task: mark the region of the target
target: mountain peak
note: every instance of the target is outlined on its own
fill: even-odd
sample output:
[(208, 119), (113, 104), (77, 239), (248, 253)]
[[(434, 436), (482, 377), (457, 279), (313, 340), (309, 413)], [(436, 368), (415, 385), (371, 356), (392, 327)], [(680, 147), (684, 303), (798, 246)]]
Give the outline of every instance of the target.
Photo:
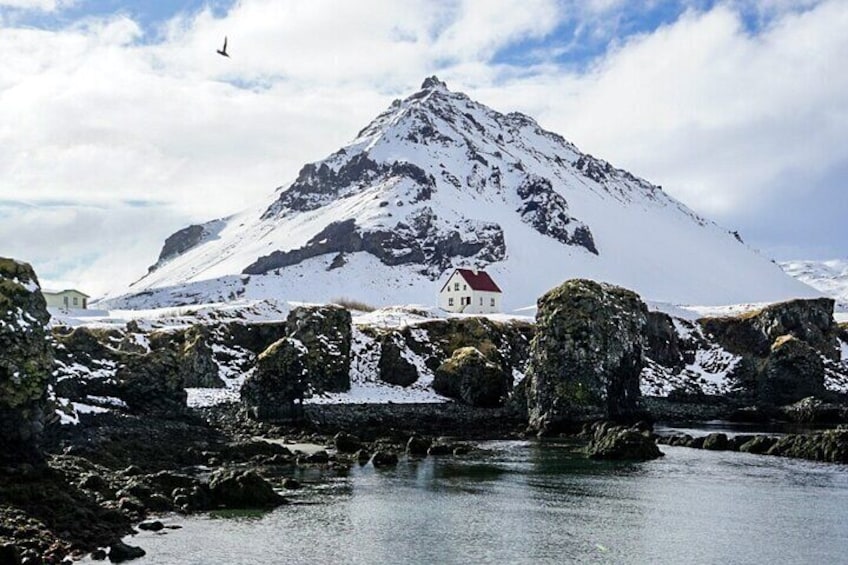
[(507, 292), (503, 305), (515, 307), (531, 304), (543, 292), (569, 277), (596, 278), (637, 290), (656, 300), (709, 304), (774, 300), (811, 293), (713, 223), (706, 221), (650, 183), (579, 150), (560, 135), (544, 130), (533, 118), (515, 112), (504, 114), (447, 87), (437, 76), (425, 78), (421, 90), (391, 104), (346, 145), (324, 159), (303, 165), (295, 181), (272, 194), (273, 199), (233, 217), (185, 229), (169, 239), (155, 268), (136, 284), (123, 305), (173, 304), (202, 295), (208, 302), (239, 297), (276, 297), (312, 301), (329, 300), (345, 292), (372, 303), (429, 303), (438, 279), (455, 267), (487, 268)]
[(447, 90), (447, 86), (445, 82), (441, 81), (437, 76), (433, 75), (424, 80), (421, 86), (421, 90), (428, 89), (436, 89), (438, 88), (442, 89)]

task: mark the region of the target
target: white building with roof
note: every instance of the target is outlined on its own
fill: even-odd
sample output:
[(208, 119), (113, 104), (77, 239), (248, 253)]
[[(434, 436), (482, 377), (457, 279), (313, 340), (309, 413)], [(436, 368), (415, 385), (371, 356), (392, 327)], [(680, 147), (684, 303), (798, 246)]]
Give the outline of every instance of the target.
[(87, 309), (90, 296), (76, 289), (54, 290), (44, 290), (43, 288), (42, 293), (45, 298), (48, 308), (54, 308), (66, 310), (81, 309)]
[(481, 314), (496, 313), (501, 311), (501, 301), (502, 291), (488, 274), (484, 270), (461, 269), (455, 269), (448, 278), (439, 293), (439, 307), (445, 311), (461, 313)]

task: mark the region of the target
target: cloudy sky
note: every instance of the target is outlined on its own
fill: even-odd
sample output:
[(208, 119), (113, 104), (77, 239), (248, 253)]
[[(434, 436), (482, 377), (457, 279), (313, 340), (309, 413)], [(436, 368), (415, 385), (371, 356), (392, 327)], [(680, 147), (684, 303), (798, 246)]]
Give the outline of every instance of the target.
[[(696, 211), (741, 234), (748, 243), (777, 259), (847, 257), (848, 245), (846, 180), (848, 167), (848, 1), (568, 0), (197, 0), (133, 2), (118, 0), (0, 0), (0, 254), (31, 261), (46, 286), (74, 285), (94, 294), (139, 278), (155, 260), (165, 237), (181, 227), (239, 211), (293, 178), (304, 163), (321, 159), (349, 140), (393, 99), (413, 93), (425, 77), (436, 73), (448, 86), (501, 111), (525, 111), (584, 150), (660, 185)], [(230, 60), (214, 54), (228, 34)]]

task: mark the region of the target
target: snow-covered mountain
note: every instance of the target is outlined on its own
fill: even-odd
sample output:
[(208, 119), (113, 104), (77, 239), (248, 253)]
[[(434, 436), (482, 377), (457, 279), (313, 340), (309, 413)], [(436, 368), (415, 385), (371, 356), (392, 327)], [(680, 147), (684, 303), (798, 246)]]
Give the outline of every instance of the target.
[(395, 101), (347, 145), (322, 161), (305, 165), (294, 182), (280, 188), (258, 206), (227, 218), (186, 228), (169, 237), (156, 264), (137, 282), (101, 303), (110, 307), (139, 308), (242, 298), (274, 298), (321, 302), (344, 297), (377, 305), (406, 303), (433, 304), (446, 272), (456, 266), (485, 267), (504, 291), (503, 305), (507, 310), (532, 305), (540, 294), (570, 277), (584, 277), (615, 283), (638, 291), (647, 299), (679, 303), (722, 304), (818, 295), (815, 290), (791, 278), (724, 229), (700, 217), (656, 186), (581, 151), (557, 134), (542, 129), (532, 118), (518, 113), (502, 114), (449, 89), (433, 76), (411, 97)]
[(836, 309), (842, 312), (848, 312), (848, 259), (834, 259), (836, 260), (818, 261), (800, 260), (780, 262), (781, 266), (785, 272), (803, 282), (825, 294), (837, 300)]

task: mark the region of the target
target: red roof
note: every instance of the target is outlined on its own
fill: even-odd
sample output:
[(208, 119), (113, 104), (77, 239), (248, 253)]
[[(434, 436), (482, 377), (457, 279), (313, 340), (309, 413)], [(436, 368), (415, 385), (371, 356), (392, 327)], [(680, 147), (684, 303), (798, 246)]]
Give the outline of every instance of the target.
[(475, 271), (467, 269), (456, 269), (462, 276), (471, 288), (478, 291), (502, 292), (501, 290), (487, 273), (481, 270)]

